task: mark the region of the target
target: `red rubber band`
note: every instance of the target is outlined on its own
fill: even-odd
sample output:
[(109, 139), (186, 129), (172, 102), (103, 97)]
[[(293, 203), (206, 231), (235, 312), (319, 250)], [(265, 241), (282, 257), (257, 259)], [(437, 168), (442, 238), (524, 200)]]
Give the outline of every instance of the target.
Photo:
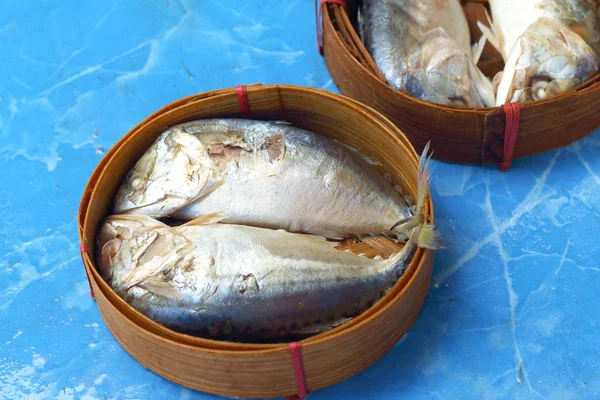
[(504, 104), (504, 108), (506, 115), (506, 119), (504, 137), (504, 145), (502, 161), (500, 162), (498, 167), (500, 171), (507, 171), (511, 168), (513, 161), (513, 153), (519, 129), (520, 121), (520, 105), (515, 102)]
[[(87, 277), (90, 293), (91, 298), (95, 299), (95, 295), (94, 295), (91, 283), (89, 276), (86, 270), (86, 279)], [(80, 247), (80, 252), (82, 257), (82, 261), (84, 261), (83, 258), (83, 253), (88, 253), (88, 249), (87, 245), (83, 244), (81, 244)]]
[(322, 8), (325, 3), (334, 3), (343, 6), (347, 14), (349, 14), (345, 0), (321, 0), (317, 8), (317, 0), (315, 0), (314, 4), (315, 6), (316, 26), (317, 42), (319, 53), (322, 57), (324, 54), (323, 50), (322, 37)]
[(236, 92), (241, 111), (244, 118), (250, 118), (250, 109), (248, 97), (247, 90), (245, 85), (236, 86)]
[(299, 400), (305, 398), (308, 394), (306, 386), (304, 371), (301, 348), (301, 344), (298, 342), (293, 342), (289, 344), (292, 358), (292, 362), (294, 369), (295, 377), (298, 393), (297, 395), (287, 396), (284, 398), (287, 400)]

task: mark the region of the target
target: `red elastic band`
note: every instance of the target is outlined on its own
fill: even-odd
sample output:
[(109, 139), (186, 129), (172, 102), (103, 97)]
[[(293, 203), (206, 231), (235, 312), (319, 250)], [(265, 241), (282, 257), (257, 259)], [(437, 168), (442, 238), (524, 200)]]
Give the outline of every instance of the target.
[(297, 395), (287, 396), (284, 398), (287, 400), (299, 400), (305, 398), (308, 394), (306, 387), (304, 372), (303, 362), (301, 348), (301, 344), (298, 342), (290, 343), (290, 349), (292, 358), (292, 362), (294, 370), (297, 389), (298, 393)]
[(248, 97), (247, 90), (245, 85), (240, 85), (235, 87), (236, 91), (236, 92), (241, 111), (244, 118), (249, 118), (250, 116), (250, 109)]
[[(91, 298), (95, 299), (90, 279), (86, 271), (86, 279), (87, 277), (90, 293)], [(87, 253), (88, 252), (88, 248), (87, 245), (83, 244), (81, 244), (80, 247), (80, 252), (82, 256), (82, 262), (83, 260), (83, 253)]]
[(504, 104), (504, 108), (506, 116), (505, 130), (504, 135), (504, 144), (502, 161), (500, 162), (498, 167), (500, 171), (506, 171), (511, 168), (513, 160), (513, 153), (519, 129), (520, 119), (520, 105), (515, 102)]
[(321, 0), (317, 8), (317, 0), (314, 3), (315, 7), (316, 25), (317, 43), (319, 52), (321, 56), (323, 56), (322, 31), (322, 6), (326, 3), (334, 3), (343, 6), (347, 14), (349, 15), (345, 0)]

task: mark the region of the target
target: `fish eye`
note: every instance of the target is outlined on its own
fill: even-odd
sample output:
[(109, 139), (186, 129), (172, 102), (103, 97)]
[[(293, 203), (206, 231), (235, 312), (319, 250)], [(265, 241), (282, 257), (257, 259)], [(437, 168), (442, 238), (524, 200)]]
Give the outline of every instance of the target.
[(144, 184), (145, 180), (139, 175), (134, 175), (130, 181), (130, 188), (133, 190), (137, 190), (142, 188)]

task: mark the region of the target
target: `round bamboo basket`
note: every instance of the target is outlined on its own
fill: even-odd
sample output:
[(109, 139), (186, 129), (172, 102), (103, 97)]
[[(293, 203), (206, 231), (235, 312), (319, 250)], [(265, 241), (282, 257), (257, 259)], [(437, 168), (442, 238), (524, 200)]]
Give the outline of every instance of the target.
[[(183, 334), (165, 328), (133, 309), (110, 288), (98, 273), (95, 264), (95, 235), (101, 221), (108, 213), (115, 193), (123, 177), (158, 136), (172, 125), (203, 118), (242, 117), (236, 89), (230, 88), (191, 96), (167, 105), (137, 125), (110, 149), (92, 174), (82, 196), (78, 218), (83, 261), (88, 279), (103, 319), (119, 343), (144, 366), (169, 380), (193, 389), (220, 395), (251, 398), (287, 396), (298, 392), (289, 343), (261, 344), (237, 343), (206, 339)], [(416, 196), (416, 175), (419, 158), (411, 144), (397, 127), (375, 111), (351, 99), (325, 91), (305, 87), (281, 85), (251, 85), (246, 88), (252, 118), (263, 120), (285, 120), (295, 125), (338, 140), (359, 149), (365, 154), (381, 162), (381, 169), (391, 174), (393, 181), (401, 186), (405, 194)], [(432, 273), (433, 251), (418, 249), (404, 275), (382, 299), (364, 313), (344, 325), (301, 341), (305, 381), (308, 390), (313, 391), (335, 384), (363, 370), (381, 358), (407, 331), (415, 321), (428, 291)], [(425, 208), (426, 218), (433, 223), (433, 208), (430, 195)]]
[[(419, 152), (428, 141), (434, 151), (433, 157), (444, 161), (471, 164), (500, 164), (503, 160), (506, 115), (503, 107), (483, 108), (461, 108), (436, 105), (413, 98), (390, 87), (361, 41), (355, 29), (356, 13), (360, 1), (347, 1), (347, 8), (339, 4), (327, 2), (321, 8), (323, 52), (328, 69), (340, 92), (374, 108), (395, 123), (407, 136)], [(557, 97), (521, 105), (519, 130), (512, 159), (520, 158), (568, 145), (590, 133), (600, 126), (600, 115), (597, 111), (600, 104), (600, 74), (587, 82)], [(476, 7), (483, 7), (486, 1), (482, 0), (464, 1), (466, 9), (472, 33), (481, 35), (475, 23), (475, 18), (483, 12), (477, 12)], [(503, 63), (492, 55), (500, 55), (488, 47), (485, 52), (493, 56), (480, 62), (479, 67), (489, 76), (502, 69)]]

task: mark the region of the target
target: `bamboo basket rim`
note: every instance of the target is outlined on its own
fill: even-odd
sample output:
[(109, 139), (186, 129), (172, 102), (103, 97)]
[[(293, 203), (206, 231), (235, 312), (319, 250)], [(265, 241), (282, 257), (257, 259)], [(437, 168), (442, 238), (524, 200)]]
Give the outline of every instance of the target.
[[(171, 102), (151, 114), (127, 132), (104, 156), (88, 180), (79, 207), (80, 241), (85, 247), (85, 233), (87, 226), (87, 213), (90, 200), (95, 192), (97, 182), (108, 174), (106, 166), (119, 150), (125, 146), (151, 121), (167, 113), (196, 101), (236, 95), (234, 88), (225, 88), (192, 95)], [(203, 351), (228, 352), (263, 352), (287, 350), (290, 342), (279, 343), (257, 344), (238, 342), (229, 342), (192, 336), (173, 331), (160, 325), (131, 307), (123, 299), (121, 306), (113, 305), (105, 292), (113, 290), (100, 276), (95, 267), (95, 261), (89, 253), (85, 253), (84, 260), (86, 275), (93, 280), (113, 307), (128, 320), (121, 307), (125, 307), (129, 313), (133, 312), (151, 324), (171, 332), (173, 337), (187, 338), (181, 343), (192, 348), (202, 347)], [(358, 329), (384, 310), (391, 306), (393, 300), (401, 297), (414, 280), (419, 270), (423, 267), (426, 250), (419, 248), (402, 276), (383, 298), (367, 310), (347, 323), (323, 333), (311, 336), (300, 341), (303, 345), (318, 344), (330, 339), (336, 338), (351, 330)], [(323, 96), (332, 101), (344, 100), (355, 106), (354, 111), (360, 113), (362, 117), (370, 118), (383, 129), (394, 131), (396, 139), (404, 143), (412, 158), (418, 163), (419, 157), (409, 140), (404, 136), (399, 128), (377, 111), (349, 97), (324, 90), (306, 86), (279, 84), (263, 85), (259, 84), (247, 85), (248, 95), (251, 102), (253, 92), (265, 90), (275, 90), (280, 94), (281, 89)], [(429, 190), (424, 212), (430, 222), (434, 223), (433, 205), (430, 191)], [(169, 338), (161, 336), (142, 327), (148, 332), (169, 342), (180, 343)], [(193, 346), (185, 342), (194, 342)], [(405, 278), (406, 282), (400, 282)]]
[[(503, 112), (503, 106), (483, 107), (461, 107), (432, 103), (422, 100), (395, 89), (390, 86), (359, 62), (356, 56), (352, 55), (353, 63), (380, 83), (387, 88), (391, 89), (405, 99), (425, 107), (436, 109), (441, 109), (450, 110), (454, 112), (479, 114), (484, 113)], [(553, 97), (546, 99), (530, 101), (520, 105), (521, 109), (538, 107), (547, 104), (555, 102), (574, 93), (600, 87), (600, 68), (599, 72), (591, 78), (577, 86), (567, 91)], [(345, 7), (338, 3), (332, 2), (323, 2), (321, 11), (323, 18), (322, 22), (324, 25), (326, 15), (328, 21), (332, 26), (338, 41), (346, 50), (349, 54), (353, 54), (348, 48), (346, 42), (341, 39), (339, 30), (334, 23), (334, 19), (330, 16), (328, 7), (337, 7), (341, 12), (343, 23), (346, 28), (350, 28), (352, 33), (357, 37), (359, 36), (350, 20)], [(461, 5), (470, 2), (482, 4), (488, 4), (488, 0), (462, 0)], [(377, 66), (368, 51), (363, 51), (361, 56), (366, 58), (373, 65)]]

